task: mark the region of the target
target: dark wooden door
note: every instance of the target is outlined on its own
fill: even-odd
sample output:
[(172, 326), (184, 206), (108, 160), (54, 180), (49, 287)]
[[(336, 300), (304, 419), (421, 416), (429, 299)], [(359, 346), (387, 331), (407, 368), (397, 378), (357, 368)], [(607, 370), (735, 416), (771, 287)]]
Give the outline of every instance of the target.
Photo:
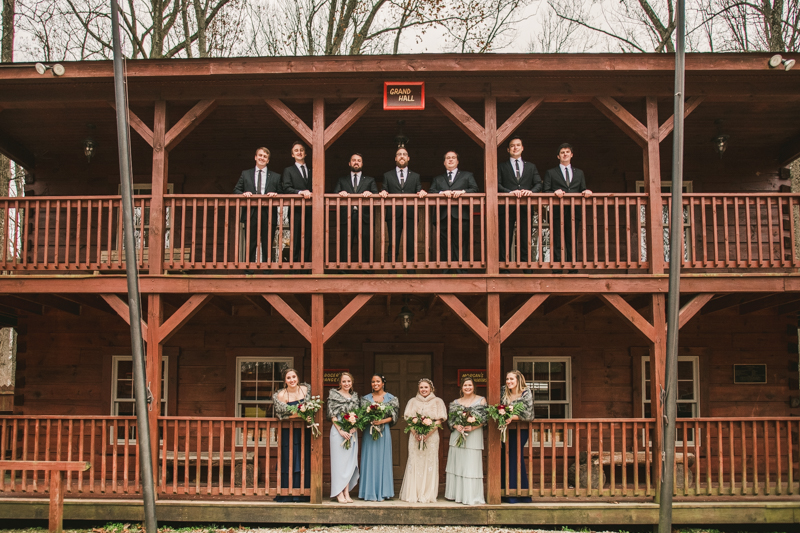
[(393, 471), (396, 494), (399, 490), (405, 469), (408, 453), (407, 443), (409, 435), (404, 433), (405, 423), (402, 417), (407, 401), (416, 395), (418, 380), (424, 377), (431, 377), (431, 354), (375, 354), (375, 365), (376, 373), (384, 375), (386, 379), (385, 390), (398, 397), (400, 402), (400, 410), (397, 424), (392, 430)]

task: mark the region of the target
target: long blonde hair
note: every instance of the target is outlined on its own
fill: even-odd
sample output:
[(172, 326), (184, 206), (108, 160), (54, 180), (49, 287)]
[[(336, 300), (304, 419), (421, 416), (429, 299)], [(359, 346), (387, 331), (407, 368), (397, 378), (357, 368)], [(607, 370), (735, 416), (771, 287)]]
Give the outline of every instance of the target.
[(351, 385), (349, 391), (345, 391), (352, 395), (354, 388), (354, 379), (352, 374), (346, 371), (343, 371), (340, 375), (339, 386), (339, 390), (342, 390), (342, 386), (341, 381), (343, 376), (349, 376), (351, 380)]
[(507, 386), (503, 399), (504, 403), (510, 403), (510, 398), (513, 391), (513, 395), (518, 398), (523, 394), (527, 387), (526, 381), (522, 373), (518, 370), (515, 370), (507, 372), (506, 377), (512, 374), (515, 375), (517, 382), (517, 387), (512, 391), (510, 391)]

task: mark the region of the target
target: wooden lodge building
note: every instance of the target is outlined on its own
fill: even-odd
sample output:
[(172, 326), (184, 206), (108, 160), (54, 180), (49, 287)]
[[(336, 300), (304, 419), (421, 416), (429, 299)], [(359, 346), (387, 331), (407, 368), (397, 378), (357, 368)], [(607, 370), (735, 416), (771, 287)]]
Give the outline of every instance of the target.
[[(664, 375), (672, 130), (673, 58), (665, 54), (571, 55), (564, 54), (260, 58), (130, 61), (126, 64), (144, 329), (159, 520), (218, 522), (550, 524), (656, 523), (660, 471), (660, 392)], [(677, 455), (674, 521), (684, 523), (800, 522), (800, 403), (798, 353), (800, 196), (791, 193), (788, 165), (800, 155), (800, 70), (769, 69), (767, 54), (691, 54), (687, 55), (686, 142)], [(66, 63), (62, 77), (20, 63), (0, 69), (0, 150), (26, 169), (25, 196), (0, 200), (5, 229), (0, 264), (0, 317), (17, 331), (15, 381), (0, 390), (0, 460), (80, 460), (92, 463), (90, 471), (65, 474), (66, 519), (142, 519), (133, 399), (112, 66), (111, 62)], [(497, 403), (505, 371), (519, 368), (532, 384), (536, 405), (528, 442), (522, 443), (533, 504), (500, 503), (516, 491), (502, 484), (500, 434), (492, 425), (485, 445), (486, 506), (468, 507), (441, 501), (424, 509), (397, 501), (346, 506), (329, 503), (328, 423), (312, 445), (310, 486), (281, 486), (278, 437), (290, 422), (273, 419), (271, 401), (284, 366), (293, 366), (318, 395), (343, 368), (354, 374), (356, 391), (366, 393), (373, 371), (387, 375), (387, 387), (405, 406), (421, 376), (430, 376), (446, 403), (457, 397), (459, 375), (474, 373), (490, 403)], [(332, 193), (353, 152), (363, 153), (365, 172), (381, 185), (402, 140), (427, 191), (449, 149), (460, 153), (459, 169), (473, 172), (480, 191), (462, 196), (339, 196)], [(543, 173), (557, 165), (558, 146), (568, 141), (594, 195), (524, 196), (497, 193), (497, 168), (512, 133), (524, 139), (524, 157)], [(231, 191), (261, 145), (272, 150), (268, 168), (279, 172), (293, 163), (289, 149), (296, 138), (308, 145), (313, 195), (243, 196)], [(46, 517), (48, 483), (44, 472), (0, 471), (0, 517)], [(401, 205), (413, 210), (414, 254), (387, 261), (386, 209)], [(424, 109), (383, 109), (384, 82), (424, 82)], [(438, 246), (436, 222), (459, 225), (465, 250), (456, 261)], [(369, 254), (337, 246), (352, 212), (373, 214), (354, 236)], [(554, 213), (572, 230), (573, 257), (555, 258)], [(406, 456), (406, 436), (394, 429), (395, 481), (400, 487)], [(530, 229), (528, 243), (501, 214), (514, 210)], [(309, 495), (311, 504), (273, 503), (278, 494)], [(248, 243), (261, 238), (258, 260), (249, 262)], [(277, 213), (261, 226), (245, 219)], [(437, 220), (439, 209), (465, 214)], [(447, 450), (441, 446), (442, 484)]]

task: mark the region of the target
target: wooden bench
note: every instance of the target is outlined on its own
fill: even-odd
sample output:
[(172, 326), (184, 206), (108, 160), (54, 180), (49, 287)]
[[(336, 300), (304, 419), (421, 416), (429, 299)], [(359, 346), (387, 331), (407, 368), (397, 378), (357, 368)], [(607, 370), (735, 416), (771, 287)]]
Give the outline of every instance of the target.
[(91, 466), (90, 462), (74, 461), (14, 461), (0, 460), (0, 473), (4, 470), (21, 471), (41, 471), (50, 472), (50, 480), (49, 493), (50, 497), (49, 508), (49, 532), (61, 533), (63, 528), (63, 511), (64, 495), (63, 472), (81, 472), (89, 470)]

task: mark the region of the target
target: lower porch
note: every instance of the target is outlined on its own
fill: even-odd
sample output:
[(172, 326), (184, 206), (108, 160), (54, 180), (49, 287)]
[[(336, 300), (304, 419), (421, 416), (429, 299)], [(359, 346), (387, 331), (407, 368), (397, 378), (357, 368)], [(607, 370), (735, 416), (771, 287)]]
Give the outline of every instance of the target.
[[(442, 500), (428, 504), (409, 504), (396, 500), (377, 503), (357, 501), (350, 506), (334, 503), (310, 504), (304, 503), (263, 505), (261, 501), (177, 500), (160, 499), (156, 503), (157, 515), (160, 522), (176, 522), (250, 524), (262, 523), (295, 525), (310, 524), (463, 525), (551, 526), (574, 525), (646, 525), (658, 523), (659, 504), (653, 502), (617, 501), (599, 501), (589, 502), (573, 499), (562, 501), (537, 501), (531, 504), (466, 506)], [(766, 501), (694, 501), (678, 498), (673, 505), (673, 525), (763, 524), (800, 524), (800, 508), (795, 500), (786, 498)], [(64, 506), (64, 520), (97, 521), (142, 521), (144, 517), (141, 502), (133, 499), (87, 499), (66, 499)], [(40, 520), (47, 518), (47, 499), (34, 498), (0, 499), (0, 505), (6, 518)]]

